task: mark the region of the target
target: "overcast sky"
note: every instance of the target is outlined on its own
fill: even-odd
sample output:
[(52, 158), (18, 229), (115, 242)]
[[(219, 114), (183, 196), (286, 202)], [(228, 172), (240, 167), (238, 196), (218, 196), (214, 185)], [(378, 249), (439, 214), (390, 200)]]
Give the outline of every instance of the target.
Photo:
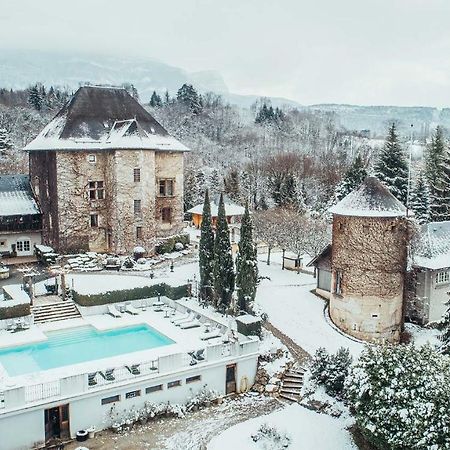
[(286, 97), (304, 104), (321, 103), (342, 103), (450, 106), (450, 0), (158, 0), (0, 0), (0, 48), (10, 48), (91, 52), (104, 54), (149, 56), (190, 71), (213, 69), (220, 72), (231, 92)]

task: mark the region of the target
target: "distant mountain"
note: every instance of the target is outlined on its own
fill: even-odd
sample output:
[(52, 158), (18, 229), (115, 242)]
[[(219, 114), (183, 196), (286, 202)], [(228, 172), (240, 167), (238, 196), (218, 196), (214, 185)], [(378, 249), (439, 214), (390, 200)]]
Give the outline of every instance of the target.
[[(230, 93), (220, 73), (213, 71), (188, 72), (184, 70), (150, 58), (142, 58), (132, 57), (122, 58), (107, 56), (21, 50), (1, 50), (0, 52), (0, 87), (18, 89), (23, 89), (37, 82), (45, 84), (76, 89), (83, 83), (120, 85), (125, 82), (132, 83), (137, 88), (142, 102), (148, 102), (153, 91), (163, 92), (167, 89), (172, 95), (185, 83), (191, 83), (202, 92), (211, 91), (220, 94), (228, 101), (242, 107), (250, 107), (260, 96), (243, 96)], [(285, 104), (300, 106), (295, 102), (280, 98), (274, 98), (272, 102), (276, 107)]]
[[(183, 83), (191, 83), (202, 92), (211, 91), (222, 95), (226, 101), (243, 108), (249, 108), (261, 96), (253, 95), (239, 95), (230, 92), (220, 73), (213, 71), (190, 72), (151, 58), (120, 57), (22, 50), (8, 50), (0, 49), (0, 88), (23, 89), (37, 82), (62, 87), (66, 86), (74, 90), (84, 83), (119, 85), (126, 82), (134, 84), (138, 90), (142, 102), (148, 102), (153, 90), (163, 93), (166, 89), (173, 95)], [(305, 111), (323, 111), (336, 113), (342, 126), (354, 130), (370, 130), (370, 134), (379, 136), (384, 134), (390, 122), (397, 121), (403, 134), (409, 135), (410, 124), (414, 124), (415, 137), (426, 136), (438, 123), (450, 129), (450, 109), (440, 109), (429, 107), (369, 106), (338, 104), (321, 104), (306, 106), (287, 98), (267, 97), (274, 107), (279, 106), (295, 107)]]

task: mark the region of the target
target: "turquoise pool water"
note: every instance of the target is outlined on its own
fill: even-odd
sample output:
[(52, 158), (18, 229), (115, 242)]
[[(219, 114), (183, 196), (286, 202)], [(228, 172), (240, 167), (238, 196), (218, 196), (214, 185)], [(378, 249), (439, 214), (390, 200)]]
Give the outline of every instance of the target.
[(105, 331), (99, 331), (91, 326), (86, 326), (44, 333), (48, 336), (48, 341), (25, 345), (0, 349), (0, 361), (10, 376), (21, 375), (84, 362), (150, 349), (174, 343), (175, 342), (147, 325), (134, 326)]

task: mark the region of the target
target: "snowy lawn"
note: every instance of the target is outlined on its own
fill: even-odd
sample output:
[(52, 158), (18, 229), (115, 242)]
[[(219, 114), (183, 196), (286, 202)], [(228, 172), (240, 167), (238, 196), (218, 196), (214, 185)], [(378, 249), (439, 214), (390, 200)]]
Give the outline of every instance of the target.
[[(338, 450), (357, 449), (350, 435), (346, 428), (353, 424), (351, 419), (334, 418), (324, 414), (318, 414), (299, 405), (295, 404), (283, 409), (257, 418), (252, 419), (234, 426), (212, 439), (208, 445), (208, 450), (249, 449), (262, 449), (261, 442), (255, 443), (250, 436), (256, 433), (261, 425), (266, 423), (276, 428), (278, 432), (285, 432), (291, 438), (290, 449)], [(276, 449), (280, 447), (267, 446), (266, 449)]]
[(268, 314), (270, 322), (305, 350), (312, 354), (318, 347), (325, 347), (329, 352), (334, 352), (340, 347), (348, 347), (353, 355), (359, 355), (364, 345), (352, 340), (341, 334), (337, 331), (325, 320), (323, 312), (325, 301), (310, 292), (316, 285), (316, 281), (312, 275), (305, 274), (287, 270), (281, 270), (280, 254), (272, 254), (271, 265), (264, 264), (267, 255), (259, 255), (259, 266), (260, 276), (269, 278), (262, 281), (258, 288), (256, 302), (261, 309)]

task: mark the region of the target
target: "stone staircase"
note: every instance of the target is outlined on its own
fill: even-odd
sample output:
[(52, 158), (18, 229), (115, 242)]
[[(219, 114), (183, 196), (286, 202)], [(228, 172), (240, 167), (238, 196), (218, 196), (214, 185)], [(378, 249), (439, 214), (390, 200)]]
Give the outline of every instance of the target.
[(34, 319), (35, 324), (50, 322), (81, 317), (81, 315), (76, 306), (75, 303), (69, 300), (33, 306), (31, 309)]
[(291, 368), (286, 371), (283, 375), (281, 386), (279, 393), (280, 397), (285, 400), (291, 403), (295, 402), (299, 402), (301, 399), (301, 390), (303, 383), (303, 377), (306, 369), (300, 368)]

